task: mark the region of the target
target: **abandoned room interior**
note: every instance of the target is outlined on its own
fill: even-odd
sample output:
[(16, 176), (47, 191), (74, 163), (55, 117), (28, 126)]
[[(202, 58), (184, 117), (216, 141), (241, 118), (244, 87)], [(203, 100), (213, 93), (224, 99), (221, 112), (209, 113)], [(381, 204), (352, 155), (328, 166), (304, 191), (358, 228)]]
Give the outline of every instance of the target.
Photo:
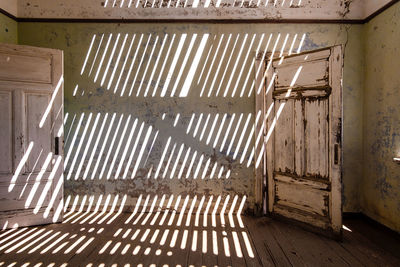
[(0, 266), (111, 266), (116, 267), (155, 266), (400, 266), (400, 0), (83, 0), (0, 0)]

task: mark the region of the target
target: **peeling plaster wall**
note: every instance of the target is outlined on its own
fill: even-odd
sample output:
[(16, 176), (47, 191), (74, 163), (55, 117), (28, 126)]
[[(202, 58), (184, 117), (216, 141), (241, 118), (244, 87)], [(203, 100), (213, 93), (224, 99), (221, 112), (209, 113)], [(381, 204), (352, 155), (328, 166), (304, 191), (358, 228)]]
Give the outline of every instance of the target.
[(398, 3), (375, 18), (365, 26), (366, 77), (365, 88), (364, 117), (364, 178), (361, 184), (363, 194), (362, 209), (365, 214), (393, 229), (400, 232), (400, 166), (391, 160), (395, 157), (400, 156), (400, 79), (399, 75), (400, 63), (400, 3)]
[(0, 43), (6, 43), (17, 44), (18, 40), (18, 32), (17, 34), (18, 27), (18, 23), (15, 21), (4, 15), (0, 13)]
[[(231, 115), (235, 112), (237, 121), (240, 113), (244, 113), (242, 127), (248, 114), (251, 114), (250, 126), (254, 121), (254, 94), (247, 96), (247, 92), (251, 91), (255, 72), (252, 61), (259, 45), (263, 49), (271, 36), (269, 52), (281, 32), (277, 47), (278, 52), (285, 42), (285, 37), (289, 34), (285, 50), (288, 50), (296, 33), (296, 49), (304, 32), (306, 34), (302, 51), (342, 44), (346, 44), (345, 53), (344, 84), (344, 143), (343, 147), (344, 167), (344, 211), (359, 211), (359, 185), (362, 174), (361, 150), (362, 146), (362, 72), (363, 61), (361, 40), (363, 27), (359, 25), (276, 24), (156, 24), (138, 24), (19, 23), (19, 39), (21, 44), (56, 48), (64, 50), (65, 64), (65, 116), (68, 116), (65, 128), (66, 144), (66, 157), (69, 150), (73, 151), (67, 163), (65, 174), (65, 196), (117, 193), (128, 195), (128, 205), (133, 205), (131, 200), (141, 194), (177, 194), (248, 195), (248, 208), (253, 208), (254, 200), (254, 163), (247, 167), (247, 161), (250, 156), (250, 150), (246, 152), (244, 163), (239, 162), (250, 132), (250, 127), (241, 145), (236, 160), (232, 157), (238, 143), (238, 137), (234, 143), (232, 150), (228, 155), (226, 145), (222, 152), (212, 147), (212, 141), (207, 145), (204, 138), (200, 143), (198, 136), (193, 138), (194, 127), (200, 113), (204, 113), (203, 123), (207, 114), (211, 114), (210, 125), (215, 115), (219, 114), (219, 123), (224, 113), (228, 114), (226, 125)], [(140, 125), (144, 123), (143, 133), (151, 129), (150, 140), (143, 154), (148, 154), (151, 148), (150, 143), (158, 129), (159, 133), (146, 163), (142, 160), (132, 181), (130, 175), (134, 170), (134, 162), (128, 171), (129, 175), (128, 179), (114, 179), (116, 166), (107, 180), (107, 168), (111, 165), (116, 146), (121, 138), (118, 134), (105, 171), (101, 179), (99, 173), (104, 164), (100, 164), (93, 180), (90, 179), (93, 169), (94, 161), (85, 181), (83, 178), (95, 140), (95, 136), (84, 159), (82, 172), (76, 171), (83, 156), (96, 115), (100, 113), (97, 132), (106, 113), (110, 113), (107, 124), (115, 111), (116, 115), (109, 142), (102, 154), (105, 159), (120, 116), (124, 114), (119, 132), (123, 131), (127, 117), (131, 114), (130, 125), (138, 118), (136, 134)], [(127, 32), (129, 41), (135, 33), (137, 38), (132, 47), (132, 51), (137, 50), (140, 34), (144, 33), (138, 56), (137, 63), (143, 53), (150, 33), (150, 39), (135, 86), (134, 93), (143, 81), (143, 87), (140, 96), (120, 97), (120, 89), (115, 93), (106, 89), (107, 81), (101, 87), (101, 74), (96, 83), (92, 80), (97, 70), (95, 66), (89, 79), (88, 73), (91, 66), (90, 59), (82, 75), (80, 73), (94, 33), (97, 43), (104, 32), (103, 43), (107, 42), (110, 32), (116, 39), (116, 34), (121, 33), (121, 40)], [(179, 74), (178, 68), (169, 75), (166, 74), (173, 61), (173, 56), (169, 57), (155, 97), (143, 96), (146, 86), (150, 83), (150, 93), (155, 87), (157, 74), (150, 80), (151, 66), (144, 79), (141, 78), (145, 71), (147, 65), (152, 66), (156, 65), (156, 54), (150, 57), (153, 46), (158, 45), (155, 51), (159, 51), (165, 34), (176, 37), (172, 50), (176, 50), (182, 34), (188, 34), (182, 51), (187, 51), (194, 34), (198, 35), (194, 47), (198, 50), (203, 34), (209, 34), (209, 38), (200, 57), (200, 63), (193, 76), (196, 82), (200, 76), (204, 62), (208, 62), (199, 83), (192, 82), (187, 98), (178, 96), (186, 76), (190, 76), (189, 67), (183, 69), (180, 82), (175, 97), (168, 96)], [(204, 155), (203, 167), (208, 158), (217, 163), (219, 168), (224, 166), (223, 177), (230, 170), (229, 178), (214, 179), (202, 178), (193, 179), (194, 167), (188, 180), (185, 177), (187, 166), (182, 179), (175, 177), (169, 178), (172, 167), (171, 162), (166, 178), (162, 180), (161, 175), (168, 161), (168, 153), (165, 157), (158, 180), (153, 178), (169, 137), (172, 141), (169, 147), (169, 152), (176, 141), (175, 156), (182, 142), (186, 147), (191, 147), (192, 151), (197, 151), (196, 166), (201, 154)], [(209, 88), (218, 63), (222, 56), (222, 49), (231, 33), (232, 40), (228, 48), (215, 82), (215, 93), (221, 80), (221, 94), (217, 97), (198, 97), (204, 84)], [(232, 75), (233, 81), (231, 87), (238, 79), (238, 93), (233, 97), (221, 97)], [(223, 41), (213, 69), (210, 64), (219, 40), (223, 35)], [(160, 97), (160, 92), (169, 79), (171, 80), (166, 97)], [(193, 113), (197, 114), (189, 135), (186, 131)], [(81, 114), (86, 113), (73, 143), (74, 137)], [(239, 57), (241, 43), (246, 44), (235, 68), (234, 59)], [(85, 128), (91, 111), (93, 115), (85, 135)], [(205, 73), (212, 69), (208, 82), (205, 84)], [(180, 117), (176, 127), (172, 127), (178, 112)], [(165, 56), (162, 56), (157, 69), (158, 74)], [(195, 52), (188, 59), (189, 65), (194, 61)], [(177, 66), (181, 66), (185, 56), (180, 56)], [(231, 62), (227, 61), (230, 51), (233, 51)], [(243, 98), (238, 96), (241, 90), (246, 92)], [(236, 48), (232, 50), (235, 38), (238, 44)], [(245, 57), (247, 50), (251, 51), (246, 62)], [(116, 63), (111, 62), (110, 74)], [(139, 142), (138, 151), (144, 141), (143, 138)], [(95, 43), (92, 53), (93, 57), (97, 47)], [(233, 137), (231, 129), (227, 142)], [(76, 154), (80, 142), (83, 147)], [(243, 75), (238, 74), (243, 65)], [(115, 166), (122, 157), (118, 155)], [(126, 145), (124, 140), (120, 154)], [(146, 177), (152, 166), (151, 175)], [(95, 159), (101, 153), (95, 152)], [(182, 154), (178, 170), (183, 160)], [(113, 44), (110, 44), (109, 53), (112, 49)], [(99, 52), (98, 61), (103, 53)], [(207, 57), (212, 43), (213, 47)], [(104, 61), (106, 66), (107, 56)]]

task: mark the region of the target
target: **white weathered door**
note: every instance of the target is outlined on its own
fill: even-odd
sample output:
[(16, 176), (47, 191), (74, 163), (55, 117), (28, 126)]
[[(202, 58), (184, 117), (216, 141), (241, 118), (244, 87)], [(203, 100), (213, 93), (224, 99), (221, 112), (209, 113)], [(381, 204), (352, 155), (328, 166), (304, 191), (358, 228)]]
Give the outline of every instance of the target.
[(0, 227), (4, 228), (57, 222), (62, 220), (63, 190), (63, 56), (62, 51), (35, 47), (0, 44), (0, 168)]
[(267, 114), (265, 133), (266, 159), (266, 168), (268, 195), (267, 201), (268, 211), (272, 214), (296, 220), (323, 230), (336, 236), (340, 236), (342, 227), (341, 194), (341, 120), (342, 114), (341, 99), (342, 55), (340, 45), (331, 48), (294, 55), (272, 61), (267, 71), (265, 98), (265, 110)]

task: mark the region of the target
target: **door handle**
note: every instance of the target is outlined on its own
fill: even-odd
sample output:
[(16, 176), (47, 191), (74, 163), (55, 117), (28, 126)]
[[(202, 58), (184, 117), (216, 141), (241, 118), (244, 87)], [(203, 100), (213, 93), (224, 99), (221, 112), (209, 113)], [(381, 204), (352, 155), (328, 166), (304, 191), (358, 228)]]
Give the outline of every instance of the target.
[(335, 144), (334, 147), (334, 163), (336, 166), (339, 162), (339, 144)]
[(59, 137), (55, 137), (55, 155), (59, 155)]

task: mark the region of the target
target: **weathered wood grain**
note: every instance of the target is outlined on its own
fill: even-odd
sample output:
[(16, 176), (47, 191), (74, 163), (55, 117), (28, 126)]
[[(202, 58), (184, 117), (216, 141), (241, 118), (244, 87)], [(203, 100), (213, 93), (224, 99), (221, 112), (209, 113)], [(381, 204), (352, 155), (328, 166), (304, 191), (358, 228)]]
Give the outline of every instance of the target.
[[(131, 214), (123, 213), (108, 225), (108, 220), (98, 225), (98, 220), (91, 223), (87, 219), (82, 225), (78, 222), (85, 220), (85, 216), (75, 223), (70, 222), (36, 227), (28, 227), (27, 229), (7, 230), (0, 232), (0, 263), (6, 266), (14, 262), (17, 267), (29, 262), (31, 267), (41, 262), (44, 267), (50, 264), (74, 266), (123, 266), (127, 264), (149, 266), (153, 264), (160, 266), (166, 265), (173, 266), (295, 266), (399, 266), (400, 259), (394, 255), (395, 251), (389, 251), (383, 244), (373, 243), (369, 232), (374, 231), (377, 235), (387, 238), (388, 233), (378, 227), (364, 227), (368, 223), (359, 220), (347, 225), (351, 228), (359, 226), (359, 230), (345, 233), (343, 242), (334, 241), (303, 230), (298, 227), (269, 218), (242, 217), (244, 227), (243, 229), (235, 218), (233, 223), (227, 217), (225, 226), (221, 225), (220, 214), (217, 214), (214, 227), (212, 217), (208, 213), (207, 226), (203, 225), (204, 217), (200, 215), (199, 224), (195, 224), (196, 215), (183, 214), (183, 222), (187, 222), (187, 216), (191, 216), (191, 223), (178, 226), (177, 221), (182, 213), (178, 212), (173, 223), (168, 225), (169, 218), (173, 213), (169, 213), (165, 224), (159, 225), (162, 217), (158, 217), (154, 223), (145, 219), (149, 214), (151, 219), (156, 213), (147, 213), (139, 218), (136, 214), (132, 220), (140, 219), (137, 223), (125, 223)], [(241, 232), (247, 232), (254, 258), (250, 257)], [(199, 233), (196, 243), (196, 250), (191, 250), (194, 230)], [(203, 231), (207, 231), (207, 250), (203, 248)], [(186, 246), (182, 246), (184, 230), (188, 231)], [(394, 238), (389, 243), (395, 247), (400, 246), (400, 242)], [(214, 246), (213, 231), (217, 233), (217, 247)], [(172, 237), (176, 231), (180, 231), (174, 243)], [(228, 257), (223, 243), (229, 244)], [(169, 233), (162, 242), (163, 233), (168, 229)], [(238, 234), (238, 242), (235, 246), (234, 233)], [(242, 255), (237, 254), (238, 243)], [(139, 234), (135, 234), (136, 230), (140, 230)], [(73, 212), (67, 218), (77, 213)]]
[(56, 222), (62, 220), (63, 175), (63, 51), (51, 49), (5, 44), (0, 44), (0, 75), (1, 123), (4, 127), (0, 132), (0, 148), (2, 152), (0, 156), (0, 190), (2, 197), (0, 201), (0, 224), (2, 228)]
[[(272, 111), (267, 120), (265, 141), (267, 149), (266, 150), (268, 181), (268, 195), (269, 212), (313, 225), (337, 236), (341, 235), (341, 161), (340, 157), (341, 139), (341, 83), (342, 56), (340, 46), (324, 49), (281, 57), (273, 59), (271, 67), (267, 74), (267, 83), (273, 83), (267, 88), (266, 103), (265, 107), (272, 106)], [(264, 108), (263, 113), (269, 112)]]

